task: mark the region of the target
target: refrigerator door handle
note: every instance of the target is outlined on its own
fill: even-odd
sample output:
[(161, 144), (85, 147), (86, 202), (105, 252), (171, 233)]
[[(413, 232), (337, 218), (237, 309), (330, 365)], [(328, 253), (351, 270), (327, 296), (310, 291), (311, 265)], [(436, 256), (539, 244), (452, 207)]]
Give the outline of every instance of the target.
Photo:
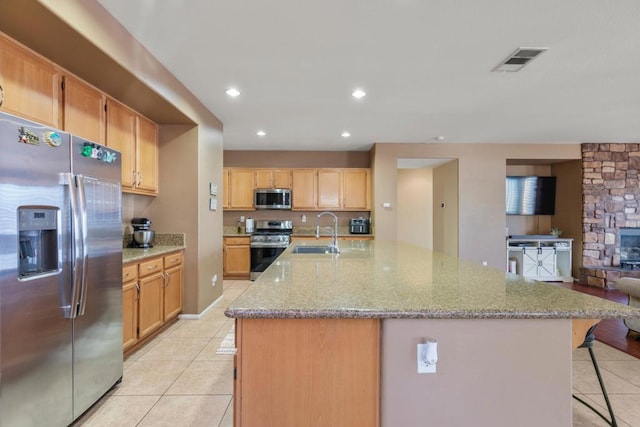
[(82, 230), (78, 204), (79, 204), (75, 178), (73, 174), (67, 172), (66, 176), (69, 189), (69, 194), (73, 227), (73, 254), (72, 265), (73, 279), (72, 283), (70, 304), (67, 317), (74, 320), (77, 316), (77, 309), (82, 279), (82, 255), (83, 251), (82, 246)]
[(87, 236), (88, 232), (87, 221), (87, 209), (84, 176), (78, 174), (76, 178), (79, 198), (78, 196), (79, 205), (78, 204), (82, 235), (81, 236), (82, 245), (81, 260), (82, 265), (81, 284), (79, 299), (79, 304), (78, 315), (84, 315), (86, 307), (88, 286), (87, 273), (86, 274), (88, 255), (88, 247)]

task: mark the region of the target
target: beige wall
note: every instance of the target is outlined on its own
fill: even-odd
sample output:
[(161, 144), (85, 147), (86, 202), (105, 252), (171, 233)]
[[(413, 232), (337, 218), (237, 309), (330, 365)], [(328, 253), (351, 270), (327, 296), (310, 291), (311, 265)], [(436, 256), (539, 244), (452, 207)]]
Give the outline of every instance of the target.
[(429, 249), (433, 249), (433, 170), (429, 168), (418, 168), (414, 169), (398, 169), (398, 176), (398, 240)]
[[(431, 426), (488, 426), (505, 427), (572, 426), (571, 321), (566, 319), (533, 320), (529, 319), (392, 319), (383, 321), (382, 337), (381, 400), (381, 425), (414, 427)], [(431, 337), (438, 341), (437, 373), (432, 374), (417, 374), (417, 344)]]
[[(380, 143), (375, 145), (372, 155), (373, 195), (373, 219), (376, 229), (376, 239), (389, 240), (397, 240), (397, 158), (449, 158), (458, 160), (459, 216), (459, 254), (461, 258), (477, 261), (487, 261), (489, 265), (501, 268), (505, 267), (505, 181), (507, 159), (558, 159), (575, 160), (581, 158), (580, 144), (406, 144)], [(381, 207), (384, 202), (391, 202), (391, 208)]]
[(552, 219), (552, 225), (563, 231), (561, 238), (573, 238), (572, 257), (572, 277), (579, 278), (579, 269), (582, 265), (582, 248), (583, 244), (582, 211), (583, 207), (582, 184), (582, 160), (576, 160), (552, 165), (551, 170), (551, 175), (557, 176), (557, 188), (556, 207), (555, 214)]
[(268, 167), (275, 168), (279, 167), (290, 168), (370, 168), (370, 156), (368, 152), (364, 151), (246, 151), (224, 150), (224, 167)]
[(437, 167), (433, 170), (434, 196), (434, 223), (433, 227), (434, 237), (433, 249), (440, 252), (455, 256), (459, 255), (458, 240), (459, 217), (458, 192), (458, 162), (454, 160)]

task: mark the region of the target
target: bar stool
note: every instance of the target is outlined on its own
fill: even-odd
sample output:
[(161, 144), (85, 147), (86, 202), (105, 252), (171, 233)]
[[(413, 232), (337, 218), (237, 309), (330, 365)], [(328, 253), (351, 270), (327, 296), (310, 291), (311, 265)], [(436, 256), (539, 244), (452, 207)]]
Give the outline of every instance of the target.
[(593, 349), (595, 338), (594, 331), (597, 325), (597, 323), (588, 329), (584, 342), (577, 348), (587, 348), (589, 352), (605, 401), (611, 420), (607, 419), (603, 414), (587, 402), (573, 394), (572, 395), (573, 398), (585, 405), (598, 415), (612, 427), (617, 427), (617, 424), (613, 410), (599, 369)]

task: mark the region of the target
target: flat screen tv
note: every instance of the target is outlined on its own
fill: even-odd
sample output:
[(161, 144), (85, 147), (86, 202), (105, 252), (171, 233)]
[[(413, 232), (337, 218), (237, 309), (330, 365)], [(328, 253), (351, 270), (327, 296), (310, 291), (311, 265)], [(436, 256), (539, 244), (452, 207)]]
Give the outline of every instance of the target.
[(506, 176), (506, 215), (553, 215), (555, 210), (556, 177), (540, 176)]

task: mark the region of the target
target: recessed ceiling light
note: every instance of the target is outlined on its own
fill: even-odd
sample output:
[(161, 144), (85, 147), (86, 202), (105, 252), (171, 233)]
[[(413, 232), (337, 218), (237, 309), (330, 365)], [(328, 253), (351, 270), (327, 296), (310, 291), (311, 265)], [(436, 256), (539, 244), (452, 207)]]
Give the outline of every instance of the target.
[(351, 136), (351, 134), (347, 131), (343, 131), (345, 132), (342, 132), (341, 136), (345, 138), (347, 138)]
[(226, 94), (232, 97), (236, 97), (240, 95), (240, 91), (235, 88), (228, 88), (230, 89), (226, 90)]
[(262, 130), (259, 130), (256, 132), (257, 136), (263, 137), (266, 136), (266, 132)]
[(365, 96), (366, 96), (366, 92), (361, 89), (357, 89), (352, 92), (352, 96), (357, 99), (359, 99)]

